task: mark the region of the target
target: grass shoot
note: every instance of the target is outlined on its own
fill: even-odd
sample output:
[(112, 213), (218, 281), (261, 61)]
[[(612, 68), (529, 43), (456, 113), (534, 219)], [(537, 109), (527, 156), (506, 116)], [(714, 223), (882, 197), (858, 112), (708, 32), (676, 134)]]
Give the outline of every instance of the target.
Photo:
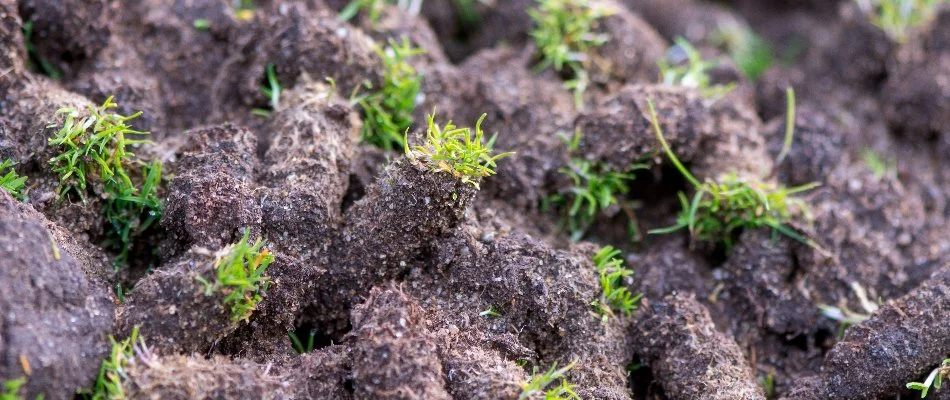
[(608, 42), (610, 36), (596, 32), (599, 20), (613, 14), (613, 10), (590, 4), (589, 0), (538, 0), (536, 7), (529, 9), (528, 13), (535, 25), (530, 33), (540, 54), (540, 60), (535, 67), (536, 72), (551, 68), (570, 77), (565, 83), (565, 87), (573, 92), (576, 104), (579, 108), (583, 102), (583, 94), (590, 83), (588, 71), (594, 49)]
[(196, 277), (205, 285), (205, 294), (209, 296), (219, 290), (226, 295), (224, 302), (231, 312), (233, 321), (248, 320), (257, 305), (262, 299), (262, 294), (267, 288), (271, 282), (269, 278), (263, 275), (274, 259), (267, 249), (263, 249), (265, 242), (259, 238), (252, 244), (249, 243), (250, 231), (246, 228), (242, 239), (237, 243), (229, 245), (215, 253), (214, 269), (217, 273), (213, 284), (201, 276)]
[(623, 267), (623, 260), (618, 258), (620, 251), (610, 246), (605, 246), (593, 257), (593, 261), (599, 273), (602, 291), (600, 297), (591, 303), (594, 308), (594, 312), (600, 317), (603, 323), (607, 323), (608, 319), (617, 313), (621, 313), (630, 317), (636, 309), (643, 294), (633, 295), (626, 287), (624, 281), (633, 275), (634, 271)]
[(450, 120), (443, 128), (434, 121), (434, 113), (427, 116), (428, 123), (426, 140), (423, 145), (409, 147), (407, 138), (405, 138), (405, 152), (409, 158), (420, 160), (426, 164), (432, 170), (438, 172), (442, 171), (450, 173), (465, 183), (469, 183), (479, 189), (479, 179), (490, 176), (495, 174), (496, 161), (502, 158), (514, 155), (513, 151), (492, 156), (492, 148), (497, 135), (493, 135), (487, 142), (483, 143), (483, 132), (480, 126), (487, 114), (482, 115), (476, 123), (474, 136), (469, 128), (456, 127)]
[(104, 400), (127, 399), (122, 381), (128, 379), (127, 369), (134, 360), (136, 354), (148, 351), (143, 338), (139, 338), (139, 327), (135, 325), (130, 336), (121, 342), (117, 342), (113, 336), (109, 337), (112, 347), (109, 356), (103, 361), (93, 388), (82, 394), (93, 400)]
[(751, 80), (756, 80), (771, 67), (775, 60), (772, 50), (766, 41), (754, 32), (736, 25), (732, 25), (715, 31), (711, 36), (711, 42), (724, 49), (742, 73)]
[(412, 47), (408, 39), (404, 38), (400, 44), (390, 39), (389, 45), (383, 50), (377, 47), (376, 51), (383, 63), (384, 69), (382, 86), (374, 92), (370, 86), (371, 93), (355, 98), (353, 101), (361, 106), (364, 116), (364, 124), (360, 133), (361, 140), (389, 151), (405, 147), (404, 134), (413, 122), (413, 112), (420, 101), (421, 75), (406, 61), (411, 57), (425, 53), (422, 49)]
[[(517, 400), (532, 400), (536, 399), (553, 400), (579, 400), (580, 398), (574, 391), (574, 385), (569, 383), (563, 376), (576, 365), (576, 361), (558, 369), (556, 363), (552, 364), (549, 370), (543, 373), (539, 373), (536, 367), (530, 380), (522, 384), (522, 391)], [(548, 388), (557, 381), (561, 383), (551, 388)]]
[(317, 333), (316, 329), (310, 329), (308, 333), (306, 343), (302, 342), (296, 332), (292, 331), (288, 331), (288, 336), (291, 340), (294, 351), (298, 354), (310, 353), (314, 350), (316, 333)]
[[(6, 191), (15, 198), (21, 201), (25, 200), (25, 194), (24, 189), (27, 178), (26, 176), (19, 176), (12, 167), (16, 164), (10, 160), (5, 160), (0, 163), (0, 188)], [(8, 169), (9, 169), (5, 175), (3, 171)]]
[(667, 234), (687, 228), (694, 240), (724, 244), (728, 252), (738, 239), (738, 234), (745, 229), (756, 229), (766, 227), (823, 252), (817, 244), (785, 224), (799, 215), (808, 218), (808, 208), (804, 201), (794, 195), (816, 188), (818, 183), (807, 184), (792, 188), (742, 177), (735, 173), (727, 173), (715, 180), (709, 179), (701, 183), (682, 163), (673, 152), (663, 136), (653, 102), (648, 101), (652, 122), (658, 140), (672, 164), (696, 190), (691, 200), (683, 192), (679, 194), (682, 209), (675, 224), (669, 227), (649, 231), (653, 234)]
[(6, 380), (3, 382), (2, 391), (0, 391), (0, 400), (20, 400), (24, 398), (19, 394), (19, 390), (26, 384), (26, 377), (19, 377), (21, 378)]
[(275, 65), (271, 63), (267, 65), (265, 72), (265, 83), (260, 87), (260, 91), (268, 100), (269, 110), (260, 108), (256, 108), (252, 110), (253, 114), (258, 116), (265, 117), (269, 116), (272, 111), (276, 110), (279, 104), (282, 88), (277, 76)]
[(22, 30), (24, 41), (24, 45), (28, 54), (27, 67), (32, 70), (37, 71), (45, 75), (54, 80), (61, 80), (63, 77), (63, 73), (47, 60), (40, 56), (33, 39), (33, 30), (34, 28), (33, 21), (28, 21), (23, 24)]
[(855, 0), (858, 4), (869, 16), (870, 22), (884, 31), (894, 42), (905, 43), (912, 28), (922, 25), (934, 17), (937, 6), (947, 0)]
[(930, 372), (924, 382), (911, 382), (906, 384), (907, 389), (916, 390), (921, 391), (921, 398), (925, 398), (931, 388), (938, 390), (940, 390), (942, 385), (942, 381), (950, 372), (950, 358), (943, 360), (939, 366)]
[(658, 66), (660, 70), (660, 79), (664, 85), (689, 87), (698, 89), (702, 96), (708, 99), (716, 99), (724, 96), (735, 88), (735, 84), (723, 85), (712, 85), (708, 71), (716, 67), (719, 63), (703, 59), (701, 54), (684, 37), (676, 37), (674, 46), (668, 51), (667, 57), (658, 61)]

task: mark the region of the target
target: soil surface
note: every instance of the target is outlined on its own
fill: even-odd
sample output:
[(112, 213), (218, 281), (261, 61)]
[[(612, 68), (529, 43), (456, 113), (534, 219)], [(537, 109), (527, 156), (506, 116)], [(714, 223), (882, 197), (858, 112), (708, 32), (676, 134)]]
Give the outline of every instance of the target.
[[(22, 201), (0, 189), (0, 383), (24, 379), (16, 398), (74, 399), (92, 388), (112, 345), (138, 328), (142, 339), (122, 373), (121, 386), (127, 398), (200, 399), (541, 399), (543, 395), (519, 397), (534, 373), (572, 364), (563, 378), (582, 399), (884, 399), (917, 397), (904, 384), (923, 380), (950, 352), (950, 3), (938, 4), (935, 15), (897, 40), (870, 22), (856, 0), (596, 0), (613, 11), (593, 27), (610, 39), (591, 57), (590, 84), (579, 105), (564, 85), (564, 74), (534, 69), (539, 57), (531, 35), (534, 0), (425, 0), (420, 11), (384, 4), (377, 21), (362, 13), (344, 22), (336, 16), (350, 2), (342, 0), (0, 0), (0, 161), (12, 160), (17, 173), (28, 178)], [(143, 111), (131, 127), (150, 132), (149, 142), (130, 146), (137, 159), (162, 162), (161, 219), (131, 239), (127, 258), (116, 251), (103, 210), (109, 200), (99, 185), (84, 199), (60, 196), (50, 161), (61, 149), (48, 143), (62, 122), (61, 107), (87, 110), (114, 95), (121, 115)], [(408, 60), (423, 78), (407, 141), (418, 145), (425, 135), (425, 115), (435, 110), (438, 120), (470, 127), (484, 113), (483, 130), (497, 135), (493, 151), (518, 153), (498, 161), (497, 174), (471, 184), (398, 151), (385, 151), (360, 140), (365, 114), (350, 94), (383, 84), (387, 71), (377, 47), (403, 38), (426, 52)], [(664, 155), (651, 123), (648, 101), (654, 101), (666, 141), (699, 180), (734, 174), (790, 186), (818, 183), (818, 188), (799, 194), (810, 212), (788, 226), (814, 243), (810, 246), (765, 228), (741, 230), (730, 247), (699, 242), (685, 229), (665, 236), (646, 232), (675, 224), (681, 205), (676, 193), (694, 191)], [(213, 292), (201, 281), (216, 274), (218, 252), (245, 235), (266, 240), (269, 284), (247, 319), (233, 318), (223, 292)], [(641, 164), (616, 204), (601, 211), (578, 241), (549, 199), (571, 193), (572, 181), (564, 172), (582, 161), (620, 172)], [(712, 100), (693, 88), (662, 85), (658, 64), (677, 37), (684, 37), (717, 66), (708, 72), (714, 82), (736, 84), (732, 92)], [(619, 248), (632, 275), (618, 283), (642, 297), (633, 313), (602, 318), (591, 304), (602, 298), (602, 280), (592, 257), (606, 244)], [(721, 32), (756, 32), (774, 59), (760, 76), (749, 78), (724, 45)], [(798, 92), (792, 151), (779, 161), (784, 142), (787, 87)], [(855, 311), (862, 321), (844, 325), (821, 311), (825, 305)], [(262, 93), (270, 70), (283, 89), (277, 104)], [(564, 142), (575, 131), (583, 134), (573, 149)], [(950, 387), (927, 396), (950, 399)], [(144, 174), (137, 163), (129, 175)]]

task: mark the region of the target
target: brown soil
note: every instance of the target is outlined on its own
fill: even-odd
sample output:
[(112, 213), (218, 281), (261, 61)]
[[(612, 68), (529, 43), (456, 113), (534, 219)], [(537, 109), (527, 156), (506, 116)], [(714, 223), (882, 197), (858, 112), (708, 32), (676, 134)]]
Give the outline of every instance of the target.
[[(375, 24), (362, 14), (345, 23), (335, 17), (347, 0), (256, 0), (252, 18), (244, 18), (228, 0), (0, 0), (0, 160), (13, 159), (18, 173), (30, 177), (24, 202), (0, 192), (0, 382), (25, 377), (24, 398), (68, 399), (91, 387), (110, 348), (109, 335), (122, 339), (138, 325), (147, 347), (137, 347), (122, 381), (128, 398), (517, 399), (533, 371), (575, 363), (565, 377), (583, 399), (886, 399), (917, 396), (903, 385), (921, 380), (950, 353), (950, 37), (950, 6), (943, 5), (935, 20), (912, 30), (904, 44), (891, 40), (850, 0), (597, 0), (617, 11), (595, 26), (612, 39), (596, 53), (584, 107), (577, 108), (559, 73), (531, 71), (537, 61), (526, 0), (473, 1), (476, 24), (451, 0), (425, 0), (420, 16), (387, 5)], [(101, 247), (108, 231), (101, 187), (85, 200), (57, 201), (57, 175), (48, 167), (57, 108), (85, 109), (115, 94), (122, 114), (144, 111), (133, 127), (151, 131), (153, 143), (134, 147), (138, 158), (164, 162), (161, 222), (133, 241), (127, 266), (114, 272), (115, 250)], [(380, 85), (385, 69), (373, 45), (404, 37), (428, 52), (410, 60), (424, 78), (409, 141), (422, 138), (426, 112), (466, 127), (484, 113), (486, 133), (498, 132), (495, 150), (518, 153), (499, 162), (497, 174), (474, 186), (412, 159), (359, 142), (363, 112), (348, 100), (355, 88)], [(692, 190), (662, 154), (651, 126), (647, 100), (655, 101), (666, 139), (699, 180), (730, 172), (796, 186), (817, 181), (822, 186), (803, 195), (813, 217), (792, 226), (818, 243), (822, 251), (766, 230), (745, 230), (730, 250), (693, 242), (686, 231), (659, 237), (644, 232), (673, 224), (680, 207), (676, 192)], [(645, 162), (621, 202), (596, 219), (583, 241), (572, 243), (556, 211), (540, 206), (547, 197), (570, 192), (571, 181), (560, 172), (575, 157), (618, 169)], [(272, 282), (248, 321), (233, 321), (220, 293), (207, 294), (197, 278), (213, 276), (214, 251), (239, 240), (245, 230), (264, 239), (275, 259), (266, 272)], [(711, 73), (714, 81), (735, 81), (738, 88), (714, 102), (692, 89), (657, 85), (657, 63), (677, 35), (689, 38), (704, 55), (724, 62)], [(590, 304), (602, 294), (592, 255), (608, 243), (621, 249), (634, 276), (622, 283), (643, 298), (633, 315), (600, 320)], [(742, 75), (713, 37), (723, 26), (754, 29), (773, 49), (777, 62), (754, 82)], [(818, 310), (822, 303), (862, 310), (855, 283), (882, 305), (866, 322), (843, 329)], [(785, 130), (785, 88), (792, 85), (799, 95), (794, 145), (786, 160), (776, 163)], [(268, 65), (273, 65), (284, 92), (270, 116), (258, 117), (251, 110), (270, 106), (259, 90)], [(315, 341), (312, 352), (296, 355), (287, 332)], [(886, 171), (878, 175), (866, 164), (867, 149), (885, 161)], [(569, 151), (561, 138), (579, 129), (584, 135), (577, 150)], [(63, 75), (54, 81), (34, 65), (41, 58)], [(635, 215), (642, 238), (630, 241), (627, 216)], [(22, 27), (31, 21), (32, 52), (27, 52)], [(929, 396), (950, 399), (947, 387)]]

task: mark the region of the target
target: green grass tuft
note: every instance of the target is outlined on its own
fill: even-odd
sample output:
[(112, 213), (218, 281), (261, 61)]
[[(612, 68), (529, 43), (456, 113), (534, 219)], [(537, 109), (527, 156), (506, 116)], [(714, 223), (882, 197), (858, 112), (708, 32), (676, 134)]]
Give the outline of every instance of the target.
[(634, 295), (625, 287), (624, 280), (632, 276), (634, 271), (623, 267), (623, 260), (618, 258), (620, 251), (610, 246), (604, 246), (592, 259), (599, 273), (602, 290), (600, 298), (595, 300), (591, 303), (597, 315), (601, 317), (603, 323), (607, 322), (610, 317), (615, 316), (615, 313), (621, 313), (629, 317), (638, 307), (642, 294)]
[(404, 38), (401, 44), (391, 40), (385, 49), (376, 48), (376, 52), (383, 61), (384, 71), (382, 86), (376, 92), (367, 84), (372, 93), (353, 99), (361, 106), (364, 116), (364, 124), (361, 131), (361, 140), (389, 151), (405, 147), (404, 134), (413, 122), (413, 113), (419, 101), (419, 93), (421, 86), (421, 75), (407, 61), (410, 57), (425, 53), (422, 49), (412, 47), (408, 39)]
[(894, 41), (900, 43), (906, 42), (911, 29), (927, 22), (935, 15), (936, 7), (947, 0), (856, 0), (861, 8), (868, 13), (870, 22), (884, 31)]
[(683, 52), (686, 58), (684, 63), (671, 64), (667, 58), (662, 59), (657, 62), (660, 70), (660, 79), (664, 85), (691, 87), (698, 89), (703, 97), (711, 99), (723, 97), (736, 87), (734, 83), (727, 85), (712, 85), (708, 72), (719, 64), (713, 61), (704, 60), (699, 52), (684, 37), (676, 37), (674, 46), (670, 50), (669, 54), (675, 54), (677, 49)]
[(21, 378), (6, 380), (3, 383), (2, 391), (0, 391), (0, 400), (19, 400), (24, 399), (22, 395), (18, 394), (21, 387), (26, 384), (26, 377), (21, 377)]
[[(576, 361), (564, 367), (557, 369), (557, 363), (552, 364), (549, 370), (543, 373), (539, 373), (536, 367), (530, 380), (522, 384), (522, 393), (519, 395), (518, 400), (531, 400), (535, 399), (554, 400), (579, 400), (580, 398), (574, 391), (574, 385), (567, 382), (564, 375), (575, 366)], [(560, 381), (560, 384), (549, 389), (548, 387), (556, 381)]]
[(941, 389), (943, 379), (950, 373), (950, 358), (941, 361), (943, 362), (928, 375), (924, 382), (912, 382), (905, 384), (908, 389), (921, 391), (921, 398), (925, 398), (931, 388), (938, 390)]
[[(13, 197), (21, 201), (25, 200), (25, 194), (24, 189), (27, 178), (26, 176), (19, 176), (12, 167), (16, 164), (10, 160), (5, 160), (0, 163), (0, 189), (6, 190)], [(9, 168), (9, 171), (5, 175), (3, 172), (4, 170)]]
[(205, 285), (205, 294), (209, 296), (219, 290), (226, 295), (224, 302), (231, 312), (233, 321), (247, 320), (255, 309), (271, 281), (268, 277), (262, 275), (275, 258), (264, 248), (264, 241), (259, 238), (253, 244), (249, 244), (250, 230), (245, 228), (244, 235), (238, 243), (227, 246), (215, 254), (214, 268), (216, 272), (215, 282), (211, 283), (200, 275), (196, 278)]
[[(630, 192), (629, 182), (634, 181), (633, 171), (647, 168), (646, 164), (633, 164), (624, 171), (615, 171), (602, 164), (573, 156), (567, 166), (560, 168), (559, 172), (571, 179), (572, 186), (568, 192), (555, 194), (543, 199), (541, 208), (545, 210), (553, 206), (562, 210), (563, 214), (561, 225), (566, 225), (573, 241), (579, 241), (593, 223), (598, 215), (613, 205), (619, 204), (630, 217), (632, 226), (636, 226), (632, 211), (624, 204), (620, 204), (619, 196)], [(582, 134), (576, 130), (572, 138), (564, 138), (570, 152), (575, 152), (579, 145)]]
[(469, 183), (479, 189), (479, 178), (487, 177), (495, 174), (496, 161), (502, 158), (514, 155), (513, 151), (492, 156), (492, 148), (497, 135), (493, 135), (487, 143), (483, 143), (483, 132), (480, 127), (487, 114), (482, 115), (476, 123), (474, 137), (470, 128), (458, 128), (449, 121), (443, 128), (434, 122), (434, 113), (427, 116), (428, 124), (426, 142), (422, 145), (415, 146), (410, 149), (406, 140), (405, 152), (409, 158), (421, 160), (436, 172), (442, 171), (450, 173), (465, 183)]
[[(140, 116), (141, 112), (125, 117), (109, 110), (118, 106), (110, 96), (101, 106), (91, 107), (84, 113), (72, 108), (64, 108), (57, 111), (55, 116), (62, 117), (62, 123), (49, 126), (60, 130), (49, 140), (49, 145), (58, 147), (60, 153), (49, 161), (59, 180), (58, 193), (61, 201), (73, 193), (84, 201), (91, 190), (94, 182), (101, 183), (101, 187), (97, 186), (92, 195), (104, 198), (104, 213), (111, 229), (107, 233), (106, 245), (120, 251), (116, 261), (117, 266), (125, 263), (132, 237), (139, 235), (161, 217), (162, 207), (158, 192), (161, 176), (161, 164), (157, 162), (146, 164), (135, 159), (135, 155), (128, 150), (126, 146), (152, 143), (146, 140), (130, 139), (126, 136), (148, 134), (132, 129), (128, 122)], [(143, 174), (139, 184), (135, 183), (129, 175), (129, 168), (141, 168)]]
[(682, 209), (675, 224), (669, 227), (650, 231), (651, 234), (665, 234), (687, 229), (695, 240), (724, 244), (727, 251), (731, 250), (742, 230), (766, 227), (822, 251), (816, 243), (786, 225), (794, 217), (803, 216), (808, 217), (808, 208), (804, 201), (794, 195), (818, 187), (817, 183), (808, 184), (791, 188), (741, 177), (734, 173), (728, 173), (715, 180), (700, 181), (685, 167), (671, 150), (662, 133), (653, 103), (649, 103), (652, 121), (657, 138), (671, 162), (694, 188), (696, 192), (690, 201), (683, 192), (679, 193)]
[(596, 32), (598, 20), (613, 14), (612, 10), (590, 4), (589, 0), (537, 0), (537, 6), (527, 10), (535, 25), (530, 33), (540, 54), (540, 60), (534, 70), (539, 71), (551, 68), (561, 73), (568, 73), (571, 79), (565, 82), (565, 87), (573, 92), (576, 104), (579, 108), (583, 102), (583, 93), (590, 84), (588, 69), (590, 65), (592, 53), (594, 49), (607, 43), (609, 39), (608, 35)]
[(95, 383), (92, 389), (79, 393), (92, 400), (122, 400), (127, 398), (123, 385), (123, 381), (128, 379), (127, 368), (134, 359), (137, 350), (142, 351), (147, 351), (144, 341), (139, 335), (139, 327), (135, 325), (130, 336), (121, 342), (117, 342), (113, 336), (109, 337), (112, 347), (109, 357), (103, 361)]

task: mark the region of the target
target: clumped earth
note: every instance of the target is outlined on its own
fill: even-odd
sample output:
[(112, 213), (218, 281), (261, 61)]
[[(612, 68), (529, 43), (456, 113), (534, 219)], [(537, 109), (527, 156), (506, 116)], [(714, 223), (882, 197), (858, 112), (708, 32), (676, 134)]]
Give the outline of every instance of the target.
[[(622, 0), (229, 1), (0, 0), (0, 316), (0, 396), (4, 399), (140, 398), (491, 399), (881, 399), (917, 397), (928, 376), (947, 376), (950, 345), (950, 4), (942, 1)], [(550, 37), (538, 8), (562, 9), (567, 22), (589, 17), (572, 35)], [(883, 10), (896, 3), (926, 11), (904, 22)], [(617, 259), (593, 259), (608, 244), (623, 252)], [(950, 398), (950, 389), (930, 387), (927, 398)], [(566, 55), (548, 51), (551, 42), (565, 44)], [(65, 126), (70, 113), (88, 126)], [(797, 94), (790, 113), (789, 87)]]

